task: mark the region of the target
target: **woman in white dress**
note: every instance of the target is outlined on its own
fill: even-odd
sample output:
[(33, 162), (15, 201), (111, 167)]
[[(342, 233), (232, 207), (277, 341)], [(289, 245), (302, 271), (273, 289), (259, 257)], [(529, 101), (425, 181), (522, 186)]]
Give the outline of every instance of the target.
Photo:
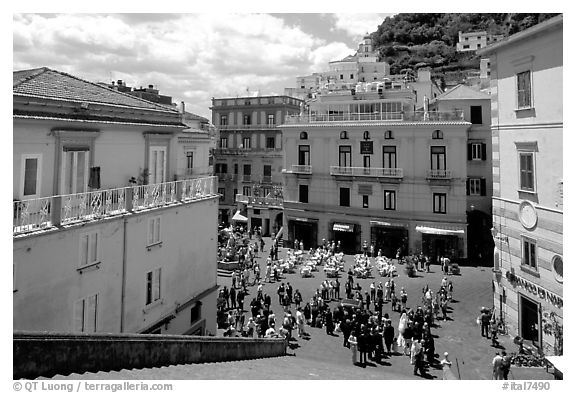
[(399, 334), (398, 332), (397, 344), (398, 348), (404, 348), (406, 344), (406, 342), (403, 336), (403, 334), (407, 326), (408, 320), (407, 314), (404, 311), (401, 316), (399, 321), (398, 330)]

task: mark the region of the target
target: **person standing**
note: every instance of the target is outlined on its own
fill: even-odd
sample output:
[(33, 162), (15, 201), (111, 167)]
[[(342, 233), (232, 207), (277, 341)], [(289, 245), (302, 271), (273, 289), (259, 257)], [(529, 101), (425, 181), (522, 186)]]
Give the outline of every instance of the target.
[(502, 351), (502, 367), (501, 365), (502, 372), (502, 376), (504, 380), (508, 380), (508, 376), (510, 371), (511, 363), (511, 356), (506, 353), (506, 351)]
[(493, 371), (493, 380), (502, 380), (503, 378), (503, 371), (502, 369), (503, 359), (499, 352), (496, 352), (496, 354), (492, 361)]
[(296, 315), (296, 320), (298, 331), (298, 337), (300, 337), (301, 338), (304, 334), (305, 336), (304, 324), (305, 326), (305, 321), (304, 314), (301, 308), (298, 305)]
[(237, 296), (235, 287), (233, 286), (231, 286), (229, 293), (231, 304), (231, 308), (236, 308), (236, 296)]
[(351, 331), (351, 333), (348, 339), (348, 346), (350, 347), (352, 355), (352, 362), (355, 366), (358, 362), (358, 341), (353, 331)]
[(335, 298), (339, 300), (340, 300), (340, 283), (337, 276), (334, 284), (334, 288)]
[(296, 289), (294, 295), (293, 294), (294, 301), (294, 305), (295, 303), (296, 308), (299, 308), (302, 301), (302, 296), (298, 289)]
[(384, 345), (386, 346), (387, 354), (391, 356), (391, 352), (392, 344), (394, 340), (394, 329), (392, 325), (391, 320), (387, 320), (383, 330)]
[(360, 354), (360, 364), (364, 367), (366, 367), (367, 361), (367, 353), (369, 342), (369, 338), (366, 330), (366, 326), (365, 325), (361, 325), (360, 329), (360, 333), (357, 340), (358, 340), (358, 350)]
[(245, 295), (244, 291), (241, 289), (239, 289), (237, 295), (238, 311), (239, 309), (241, 313), (243, 311), (243, 307)]
[(224, 299), (226, 303), (226, 308), (230, 308), (230, 294), (226, 286), (224, 286), (222, 293)]
[(448, 359), (449, 354), (448, 352), (444, 352), (444, 357), (441, 361), (440, 363), (442, 367), (443, 373), (443, 380), (447, 380), (452, 378), (448, 376), (451, 374), (451, 370), (452, 362)]
[(346, 319), (340, 323), (340, 329), (343, 335), (343, 346), (348, 348), (350, 347), (349, 340), (348, 342), (351, 332), (351, 325), (350, 320)]
[(420, 375), (423, 376), (422, 353), (422, 348), (421, 343), (417, 340), (413, 340), (412, 345), (410, 351), (410, 361), (413, 366), (413, 374), (418, 376), (417, 372), (420, 371)]

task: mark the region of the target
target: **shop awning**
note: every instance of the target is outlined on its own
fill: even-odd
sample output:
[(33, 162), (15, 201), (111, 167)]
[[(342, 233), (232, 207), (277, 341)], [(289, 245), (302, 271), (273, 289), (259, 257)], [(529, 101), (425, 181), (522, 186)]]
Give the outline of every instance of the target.
[(375, 220), (371, 220), (370, 223), (371, 225), (375, 226), (394, 227), (401, 228), (405, 228), (409, 227), (405, 224), (401, 223), (394, 223), (383, 221)]
[(243, 216), (238, 209), (232, 218), (233, 221), (246, 222), (248, 221), (247, 217)]
[(349, 232), (354, 232), (354, 226), (353, 224), (335, 223), (333, 225), (333, 229), (334, 231)]
[(454, 227), (434, 226), (416, 226), (416, 231), (426, 234), (445, 235), (455, 235), (464, 234), (465, 230)]

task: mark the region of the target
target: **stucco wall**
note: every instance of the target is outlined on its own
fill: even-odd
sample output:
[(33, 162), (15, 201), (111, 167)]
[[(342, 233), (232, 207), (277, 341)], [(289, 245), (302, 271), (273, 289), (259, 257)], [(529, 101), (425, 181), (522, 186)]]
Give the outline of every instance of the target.
[(25, 378), (30, 379), (41, 376), (48, 377), (58, 374), (63, 374), (117, 370), (124, 369), (158, 367), (179, 364), (230, 361), (281, 356), (286, 354), (285, 340), (281, 339), (219, 338), (211, 337), (196, 337), (161, 335), (122, 335), (100, 334), (85, 335), (15, 332), (13, 350), (13, 379)]

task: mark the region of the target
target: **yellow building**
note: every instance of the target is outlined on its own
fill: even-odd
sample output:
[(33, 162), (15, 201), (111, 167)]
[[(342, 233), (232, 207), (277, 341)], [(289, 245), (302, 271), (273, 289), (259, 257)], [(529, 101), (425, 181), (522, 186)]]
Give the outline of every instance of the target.
[(47, 68), (13, 72), (13, 79), (13, 325), (15, 330), (77, 332), (124, 332), (198, 334), (216, 333), (216, 284), (217, 196), (213, 176), (176, 181), (184, 152), (179, 139), (186, 129), (180, 111)]
[(541, 348), (547, 353), (558, 352), (559, 346), (553, 333), (548, 329), (552, 313), (556, 314), (562, 323), (563, 307), (563, 108), (562, 100), (563, 84), (563, 16), (559, 15), (507, 38), (481, 51), (481, 57), (490, 56), (491, 73), (493, 169), (493, 231), (496, 247), (494, 251), (494, 301), (496, 310), (508, 326), (510, 334), (523, 337), (525, 342)]

